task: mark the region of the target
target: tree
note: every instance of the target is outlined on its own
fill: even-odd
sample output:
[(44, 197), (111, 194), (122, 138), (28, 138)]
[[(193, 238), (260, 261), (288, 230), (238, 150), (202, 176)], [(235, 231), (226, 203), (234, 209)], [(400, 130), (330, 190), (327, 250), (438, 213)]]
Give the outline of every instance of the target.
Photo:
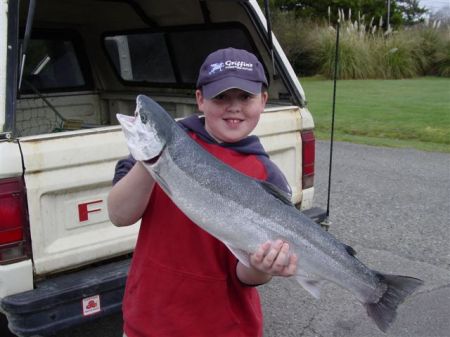
[[(332, 22), (336, 22), (338, 15), (338, 9), (353, 13), (353, 20), (359, 15), (364, 15), (369, 21), (373, 16), (378, 24), (380, 16), (385, 24), (387, 20), (387, 7), (388, 1), (384, 0), (291, 0), (269, 0), (271, 8), (275, 8), (288, 11), (294, 11), (297, 17), (317, 18), (326, 20), (330, 19)], [(398, 26), (404, 23), (410, 24), (419, 21), (421, 17), (427, 10), (419, 5), (418, 0), (390, 0), (390, 24), (393, 26)], [(260, 4), (264, 6), (264, 0), (259, 0)]]
[(424, 21), (424, 14), (428, 13), (428, 10), (425, 8), (420, 6), (418, 0), (397, 0), (399, 9), (402, 13), (404, 17), (404, 24), (409, 25)]

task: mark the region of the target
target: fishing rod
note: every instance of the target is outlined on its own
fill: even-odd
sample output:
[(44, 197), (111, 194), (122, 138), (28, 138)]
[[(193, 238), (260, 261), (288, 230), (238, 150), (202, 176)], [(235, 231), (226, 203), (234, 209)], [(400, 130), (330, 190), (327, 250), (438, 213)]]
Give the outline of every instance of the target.
[(264, 4), (265, 14), (267, 26), (267, 35), (272, 64), (273, 74), (274, 79), (276, 75), (275, 61), (274, 56), (274, 49), (272, 35), (272, 29), (271, 16), (270, 11), (269, 0), (264, 0)]
[[(340, 19), (338, 18), (337, 22), (336, 37), (336, 41), (334, 67), (334, 78), (333, 91), (332, 114), (330, 144), (329, 167), (328, 183), (327, 200), (327, 207), (325, 217), (320, 221), (325, 228), (329, 226), (324, 222), (329, 218), (330, 210), (331, 181), (332, 173), (333, 150), (334, 144), (334, 136), (335, 114), (336, 90), (337, 83), (339, 55), (339, 46), (340, 24)], [(272, 34), (272, 28), (270, 16), (270, 11), (269, 0), (264, 0), (264, 6), (267, 25), (267, 29), (269, 46), (270, 51), (272, 60), (273, 71), (275, 77), (275, 71), (274, 56)]]
[(334, 137), (335, 116), (336, 96), (337, 78), (338, 74), (339, 52), (339, 47), (340, 25), (340, 20), (339, 17), (337, 21), (336, 38), (335, 54), (334, 67), (333, 92), (332, 107), (331, 133), (330, 138), (330, 144), (329, 165), (328, 188), (327, 203), (326, 216), (328, 219), (330, 212), (330, 200), (331, 188), (332, 166), (333, 157)]
[(27, 52), (28, 46), (30, 39), (33, 23), (36, 4), (36, 0), (30, 0), (29, 2), (27, 18), (24, 36), (23, 41), (21, 47), (21, 56), (19, 73), (18, 90), (19, 96), (23, 77), (24, 73), (24, 68), (26, 61)]

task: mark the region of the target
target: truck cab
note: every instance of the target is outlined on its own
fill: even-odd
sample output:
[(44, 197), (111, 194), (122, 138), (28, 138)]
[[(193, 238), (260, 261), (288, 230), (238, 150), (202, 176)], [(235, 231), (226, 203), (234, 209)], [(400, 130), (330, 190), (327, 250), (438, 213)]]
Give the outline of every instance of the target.
[(206, 55), (217, 49), (231, 46), (251, 51), (262, 60), (270, 83), (268, 105), (255, 132), (272, 158), (284, 172), (293, 190), (293, 201), (299, 208), (319, 220), (324, 215), (312, 206), (314, 187), (314, 124), (301, 85), (275, 37), (268, 32), (266, 19), (256, 1), (250, 0), (38, 0), (0, 0), (0, 311), (7, 317), (9, 329), (18, 336), (45, 335), (119, 311), (129, 264), (140, 223), (117, 229), (108, 219), (106, 202), (116, 162), (129, 154), (116, 114), (134, 114), (136, 96), (141, 93), (152, 97), (176, 118), (198, 113), (195, 101), (195, 83), (199, 68)]

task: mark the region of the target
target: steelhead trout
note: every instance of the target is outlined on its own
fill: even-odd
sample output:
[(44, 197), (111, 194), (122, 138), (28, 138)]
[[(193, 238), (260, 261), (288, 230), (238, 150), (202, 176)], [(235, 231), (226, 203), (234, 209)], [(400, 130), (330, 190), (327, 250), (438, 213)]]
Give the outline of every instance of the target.
[(294, 207), (288, 197), (276, 187), (268, 183), (251, 178), (235, 170), (214, 157), (189, 137), (186, 133), (162, 107), (148, 97), (141, 95), (137, 97), (136, 117), (118, 115), (130, 152), (135, 159), (142, 162), (156, 181), (176, 205), (196, 224), (224, 243), (244, 265), (249, 266), (249, 254), (255, 251), (259, 245), (269, 240), (281, 239), (289, 243), (290, 251), (298, 255), (297, 281), (315, 297), (319, 296), (319, 286), (324, 281), (330, 281), (349, 291), (362, 303), (368, 314), (384, 333), (396, 317), (396, 308), (423, 283), (420, 279), (404, 276), (383, 274), (368, 268), (355, 257), (352, 249), (338, 240)]

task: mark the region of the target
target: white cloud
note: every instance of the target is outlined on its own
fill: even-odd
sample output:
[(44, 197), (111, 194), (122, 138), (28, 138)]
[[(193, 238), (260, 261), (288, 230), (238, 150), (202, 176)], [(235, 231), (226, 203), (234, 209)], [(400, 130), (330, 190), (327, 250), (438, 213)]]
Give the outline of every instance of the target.
[(422, 6), (428, 9), (432, 12), (435, 12), (445, 7), (450, 6), (450, 0), (419, 0), (421, 5)]

